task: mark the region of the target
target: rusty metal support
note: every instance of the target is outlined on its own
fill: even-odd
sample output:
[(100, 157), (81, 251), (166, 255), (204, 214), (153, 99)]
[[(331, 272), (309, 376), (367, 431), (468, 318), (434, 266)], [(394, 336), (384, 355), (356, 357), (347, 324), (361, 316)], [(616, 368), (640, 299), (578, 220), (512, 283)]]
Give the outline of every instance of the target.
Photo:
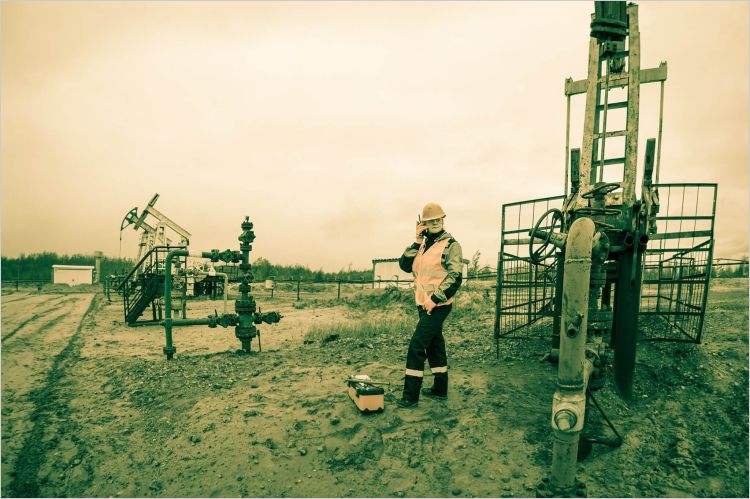
[(582, 218), (573, 223), (566, 241), (565, 264), (566, 270), (564, 279), (560, 328), (560, 345), (557, 389), (553, 397), (551, 424), (554, 436), (551, 474), (549, 482), (549, 492), (555, 496), (575, 496), (577, 487), (575, 478), (579, 437), (584, 425), (586, 404), (586, 389), (593, 366), (592, 361), (586, 358), (587, 325), (588, 321), (590, 273), (592, 264), (592, 252), (596, 227), (590, 219)]
[[(640, 245), (636, 244), (620, 254), (618, 259), (612, 337), (611, 343), (614, 349), (614, 378), (617, 389), (623, 398), (630, 399), (632, 395), (633, 372), (635, 365), (638, 316), (640, 297), (643, 251)], [(635, 272), (635, 279), (630, 278)]]

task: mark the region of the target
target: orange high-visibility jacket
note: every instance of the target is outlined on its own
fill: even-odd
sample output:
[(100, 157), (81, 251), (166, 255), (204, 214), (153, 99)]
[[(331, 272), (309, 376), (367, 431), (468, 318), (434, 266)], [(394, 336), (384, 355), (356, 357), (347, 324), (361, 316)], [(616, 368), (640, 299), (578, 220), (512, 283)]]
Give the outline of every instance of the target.
[[(438, 301), (437, 306), (444, 306), (453, 303), (453, 296), (449, 300), (445, 294), (445, 290), (456, 281), (461, 274), (463, 265), (460, 245), (446, 232), (425, 251), (425, 242), (421, 244), (414, 259), (412, 270), (415, 280), (415, 301), (418, 306), (424, 306), (427, 300), (432, 300), (433, 294)], [(447, 252), (445, 251), (450, 242), (450, 247)]]

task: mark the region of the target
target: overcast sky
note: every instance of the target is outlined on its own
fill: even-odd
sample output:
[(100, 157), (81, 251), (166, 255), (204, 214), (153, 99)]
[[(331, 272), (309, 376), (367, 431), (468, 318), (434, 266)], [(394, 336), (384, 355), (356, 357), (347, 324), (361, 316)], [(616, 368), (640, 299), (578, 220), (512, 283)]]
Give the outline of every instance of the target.
[[(120, 237), (120, 222), (132, 207), (143, 208), (155, 193), (161, 194), (156, 207), (192, 233), (192, 250), (238, 248), (239, 224), (247, 214), (255, 224), (256, 239), (251, 257), (333, 271), (348, 267), (369, 268), (373, 258), (397, 257), (412, 240), (416, 215), (427, 201), (438, 201), (447, 212), (446, 227), (463, 246), (465, 258), (480, 250), (482, 263), (496, 265), (502, 203), (563, 194), (565, 134), (564, 79), (586, 77), (591, 2), (6, 2), (2, 6), (2, 255), (47, 251), (136, 256), (139, 235), (129, 227)], [(643, 2), (639, 8), (642, 69), (668, 61), (660, 182), (719, 182), (716, 256), (737, 257), (748, 250), (748, 2)], [(657, 135), (658, 83), (642, 90), (640, 168), (646, 138)], [(574, 98), (572, 146), (581, 146), (583, 95)]]

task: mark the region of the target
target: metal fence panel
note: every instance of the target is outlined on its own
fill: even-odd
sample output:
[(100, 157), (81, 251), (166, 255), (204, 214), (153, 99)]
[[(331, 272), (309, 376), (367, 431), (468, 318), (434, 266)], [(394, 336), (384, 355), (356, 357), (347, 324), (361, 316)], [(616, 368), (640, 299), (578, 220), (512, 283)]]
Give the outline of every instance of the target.
[(706, 308), (712, 266), (717, 184), (696, 183), (657, 184), (661, 202), (660, 211), (656, 218), (657, 233), (651, 237), (645, 255), (640, 315), (659, 317), (663, 327), (641, 328), (648, 340), (700, 342)]
[[(556, 257), (554, 253), (536, 264), (529, 258), (529, 232), (542, 214), (552, 208), (561, 208), (564, 197), (563, 195), (506, 204), (502, 205), (501, 245), (498, 257), (496, 299), (496, 308), (494, 330), (495, 338), (527, 337), (534, 334), (530, 326), (541, 319), (555, 315), (555, 296), (557, 273)], [(545, 230), (551, 227), (540, 227)]]

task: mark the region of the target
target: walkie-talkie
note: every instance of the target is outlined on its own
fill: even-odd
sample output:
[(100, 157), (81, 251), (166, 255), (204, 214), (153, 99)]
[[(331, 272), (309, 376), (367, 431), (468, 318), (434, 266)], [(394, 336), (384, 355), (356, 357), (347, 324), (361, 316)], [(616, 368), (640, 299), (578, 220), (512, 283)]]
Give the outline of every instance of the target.
[[(419, 214), (418, 213), (418, 218), (417, 225), (422, 225), (423, 223), (421, 219), (421, 215)], [(420, 233), (423, 237), (424, 236), (427, 234), (427, 229), (425, 226), (425, 229)]]

